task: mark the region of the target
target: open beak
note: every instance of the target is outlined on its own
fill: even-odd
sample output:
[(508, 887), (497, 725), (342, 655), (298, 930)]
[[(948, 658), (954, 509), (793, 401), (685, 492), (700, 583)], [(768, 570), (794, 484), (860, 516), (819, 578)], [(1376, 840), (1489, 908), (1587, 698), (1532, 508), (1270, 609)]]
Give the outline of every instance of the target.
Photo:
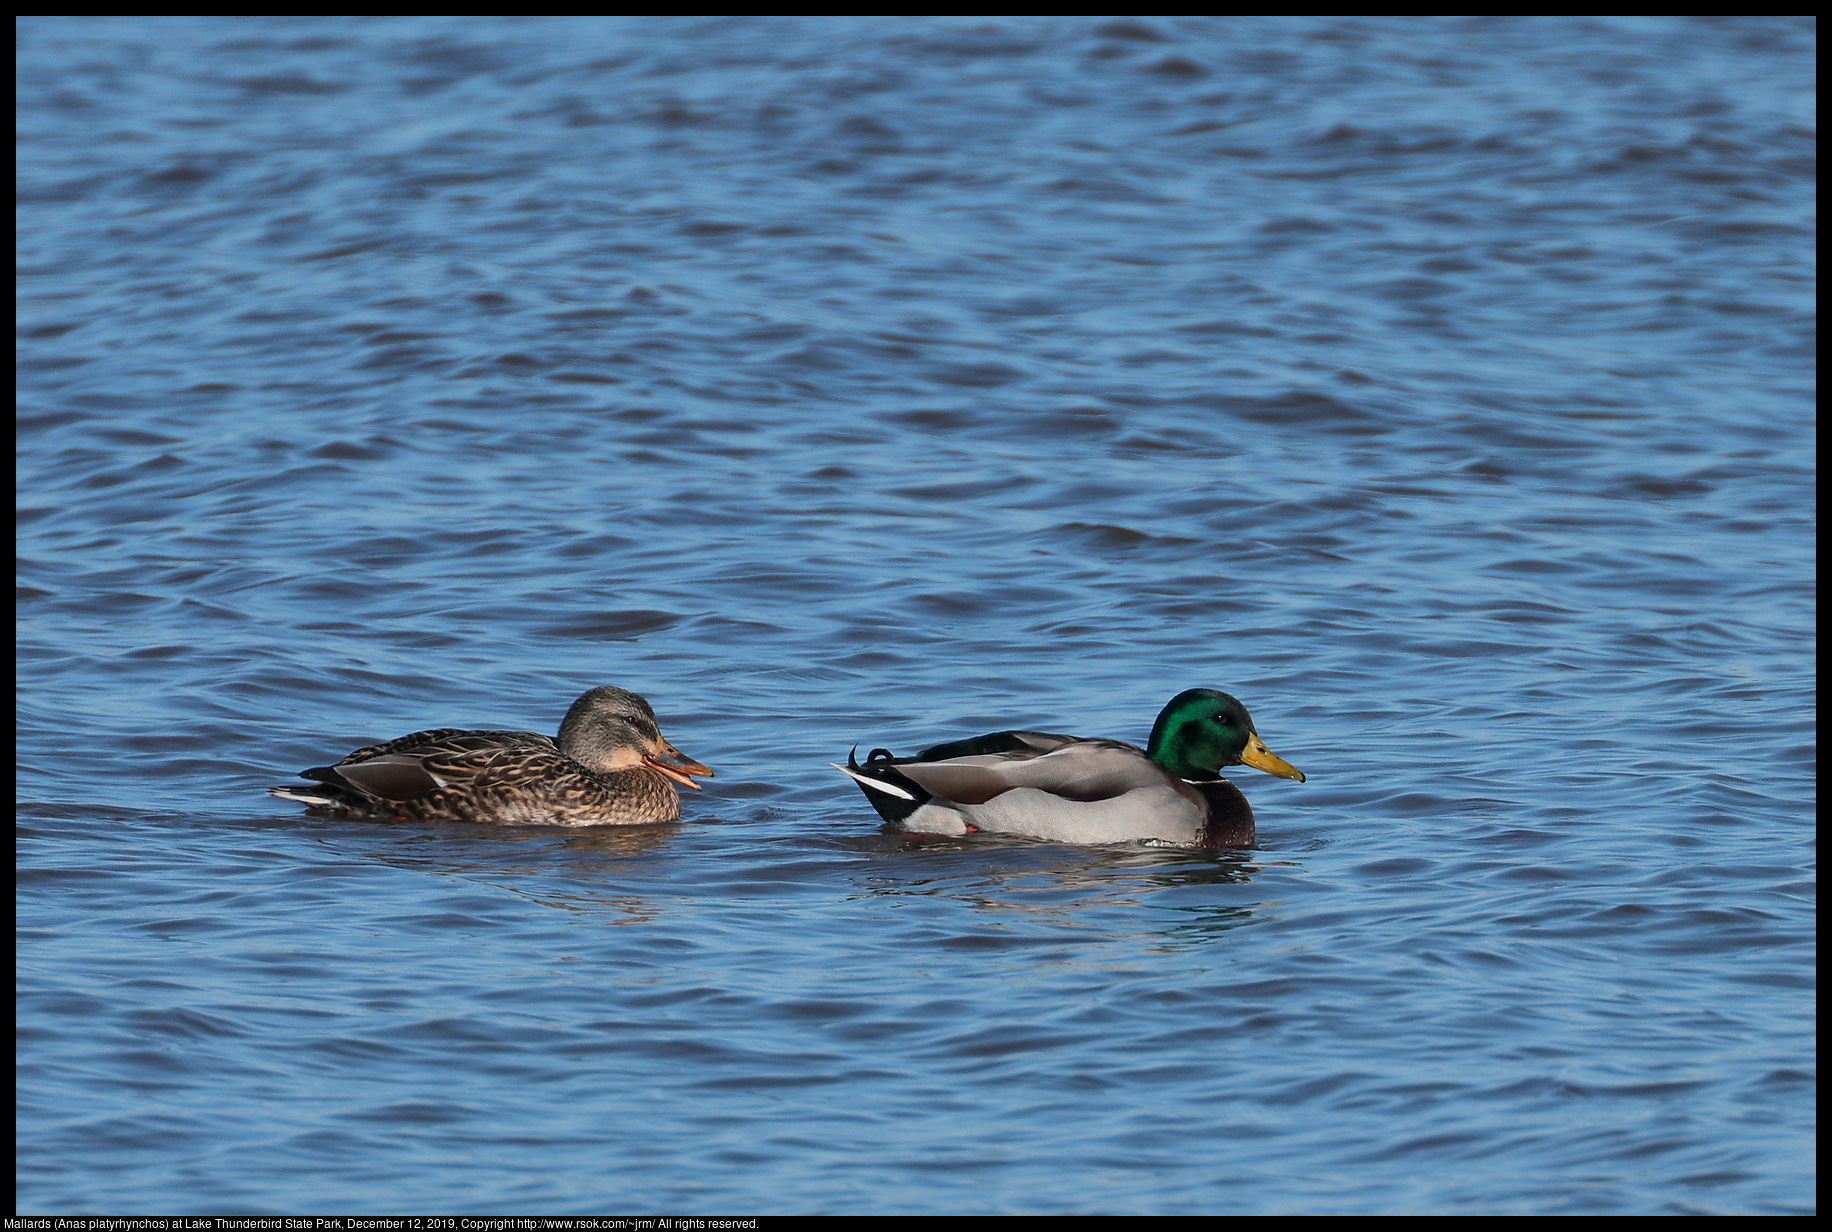
[(1240, 757), (1242, 763), (1278, 777), (1305, 782), (1305, 775), (1295, 767), (1271, 752), (1256, 734), (1252, 733)]
[(689, 776), (694, 775), (713, 777), (714, 772), (709, 768), (685, 756), (665, 740), (659, 742), (658, 749), (644, 754), (644, 762), (672, 780), (694, 790), (702, 790)]

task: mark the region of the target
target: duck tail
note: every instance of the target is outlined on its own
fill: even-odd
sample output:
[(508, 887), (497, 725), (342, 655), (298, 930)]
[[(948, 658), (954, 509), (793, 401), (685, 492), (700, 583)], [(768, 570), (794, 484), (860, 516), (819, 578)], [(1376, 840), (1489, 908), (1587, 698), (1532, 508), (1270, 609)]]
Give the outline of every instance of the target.
[(282, 785), (267, 789), (268, 795), (306, 805), (315, 808), (336, 808), (342, 806), (344, 802), (341, 793), (327, 787)]
[(857, 763), (855, 746), (849, 753), (847, 764), (829, 763), (857, 783), (873, 807), (886, 822), (899, 825), (931, 799), (931, 795), (895, 769), (894, 761), (886, 750), (874, 749), (863, 766)]

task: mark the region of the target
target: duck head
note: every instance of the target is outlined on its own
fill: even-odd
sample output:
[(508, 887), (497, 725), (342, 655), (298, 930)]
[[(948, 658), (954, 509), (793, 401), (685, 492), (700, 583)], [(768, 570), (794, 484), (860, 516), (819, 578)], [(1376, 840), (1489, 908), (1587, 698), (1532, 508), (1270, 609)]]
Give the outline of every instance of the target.
[(556, 742), (561, 752), (598, 774), (648, 767), (693, 790), (701, 790), (689, 775), (713, 777), (713, 770), (685, 756), (662, 737), (653, 709), (641, 695), (611, 686), (601, 686), (587, 691), (572, 705), (562, 723)]
[(1177, 695), (1163, 708), (1152, 729), (1146, 756), (1164, 770), (1186, 780), (1214, 780), (1222, 767), (1244, 764), (1279, 777), (1304, 781), (1304, 773), (1269, 751), (1259, 737), (1245, 707), (1232, 696), (1217, 690), (1189, 689)]

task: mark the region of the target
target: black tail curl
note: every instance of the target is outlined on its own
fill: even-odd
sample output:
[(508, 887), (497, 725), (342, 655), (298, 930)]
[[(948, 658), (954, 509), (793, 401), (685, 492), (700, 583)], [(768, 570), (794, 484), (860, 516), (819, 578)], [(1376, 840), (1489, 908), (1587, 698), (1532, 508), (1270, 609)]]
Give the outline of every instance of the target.
[(876, 747), (870, 751), (864, 766), (857, 762), (855, 745), (848, 755), (848, 769), (862, 777), (890, 785), (907, 794), (908, 798), (890, 793), (871, 790), (860, 784), (860, 789), (884, 821), (898, 826), (932, 798), (929, 793), (896, 770), (897, 759), (886, 749)]

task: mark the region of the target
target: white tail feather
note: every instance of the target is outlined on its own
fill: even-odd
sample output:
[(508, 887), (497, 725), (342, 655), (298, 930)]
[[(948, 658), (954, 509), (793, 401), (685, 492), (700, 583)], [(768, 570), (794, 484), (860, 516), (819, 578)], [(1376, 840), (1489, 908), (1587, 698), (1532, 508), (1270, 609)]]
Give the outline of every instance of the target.
[(294, 788), (286, 786), (277, 786), (268, 789), (267, 794), (275, 797), (313, 806), (323, 806), (335, 803), (335, 797), (325, 793), (320, 789), (316, 791), (311, 788)]
[(837, 763), (828, 763), (868, 789), (875, 790), (914, 802), (915, 797), (895, 785), (868, 777)]

